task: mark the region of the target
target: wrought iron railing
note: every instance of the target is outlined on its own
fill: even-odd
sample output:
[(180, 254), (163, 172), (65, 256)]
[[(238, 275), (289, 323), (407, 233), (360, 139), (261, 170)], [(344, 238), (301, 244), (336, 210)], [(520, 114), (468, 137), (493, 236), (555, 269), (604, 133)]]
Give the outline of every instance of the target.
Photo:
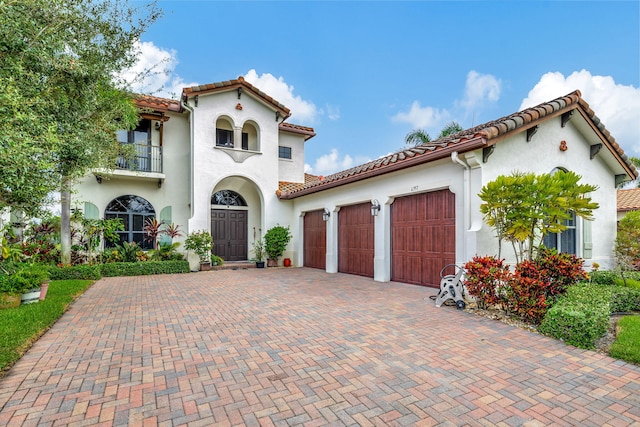
[(117, 160), (117, 168), (120, 169), (142, 172), (148, 172), (163, 173), (163, 168), (162, 147), (143, 144), (132, 144), (134, 147), (133, 156), (120, 156)]

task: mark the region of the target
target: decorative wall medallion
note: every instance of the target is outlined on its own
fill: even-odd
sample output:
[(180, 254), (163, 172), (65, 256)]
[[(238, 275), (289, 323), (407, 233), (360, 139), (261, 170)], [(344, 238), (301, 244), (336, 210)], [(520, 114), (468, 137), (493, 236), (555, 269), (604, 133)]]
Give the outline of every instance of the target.
[(568, 147), (567, 148), (567, 144), (565, 140), (562, 140), (560, 143), (560, 147), (559, 147), (562, 152), (567, 151)]

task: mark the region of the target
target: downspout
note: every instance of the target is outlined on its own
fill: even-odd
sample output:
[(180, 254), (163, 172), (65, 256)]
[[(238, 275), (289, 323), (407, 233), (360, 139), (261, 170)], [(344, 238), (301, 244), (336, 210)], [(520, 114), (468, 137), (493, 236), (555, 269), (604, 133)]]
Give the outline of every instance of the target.
[(451, 158), (454, 163), (459, 165), (464, 168), (463, 175), (463, 243), (462, 260), (456, 260), (456, 263), (465, 262), (469, 260), (468, 253), (468, 234), (470, 230), (471, 201), (470, 188), (470, 167), (466, 162), (459, 158), (458, 151), (451, 152)]
[(188, 105), (188, 96), (182, 103), (183, 108), (185, 108), (190, 114), (189, 120), (190, 130), (189, 129), (190, 137), (190, 169), (189, 173), (190, 185), (190, 201), (189, 205), (190, 211), (190, 220), (194, 215), (194, 109)]

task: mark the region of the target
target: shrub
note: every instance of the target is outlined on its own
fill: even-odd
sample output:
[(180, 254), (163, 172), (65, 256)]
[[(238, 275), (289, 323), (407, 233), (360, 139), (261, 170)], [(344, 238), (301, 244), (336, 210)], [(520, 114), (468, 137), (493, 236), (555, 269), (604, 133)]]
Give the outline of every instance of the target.
[(100, 269), (101, 265), (72, 265), (74, 266), (54, 267), (49, 267), (50, 280), (98, 280), (102, 277)]
[(547, 310), (548, 304), (546, 293), (546, 284), (541, 279), (522, 276), (516, 272), (510, 279), (505, 290), (504, 306), (507, 311), (516, 315), (523, 320), (530, 323), (539, 324), (545, 316)]
[(278, 225), (269, 229), (264, 236), (264, 249), (269, 259), (277, 260), (284, 252), (288, 244), (292, 237), (292, 235), (288, 227)]
[(183, 260), (181, 261), (151, 261), (140, 263), (136, 262), (130, 263), (117, 263), (103, 264), (101, 267), (102, 276), (107, 277), (144, 275), (159, 274), (186, 273), (190, 271), (188, 262)]
[(213, 241), (212, 237), (208, 231), (203, 230), (201, 231), (196, 231), (189, 233), (185, 241), (185, 249), (194, 251), (198, 256), (201, 264), (209, 261), (211, 257), (211, 253), (213, 246)]
[(211, 265), (216, 266), (221, 266), (224, 264), (224, 260), (220, 257), (215, 255), (212, 255), (211, 258)]
[(594, 271), (590, 273), (590, 278), (591, 282), (595, 284), (610, 285), (614, 285), (616, 278), (620, 276), (613, 271)]
[(582, 348), (589, 349), (595, 348), (595, 341), (606, 333), (609, 323), (610, 313), (615, 312), (622, 312), (640, 310), (640, 290), (625, 287), (604, 285), (589, 283), (582, 283), (570, 287), (565, 295), (559, 298), (554, 306), (549, 309), (538, 330), (542, 333), (564, 341), (569, 344)]
[(496, 305), (501, 305), (502, 302), (498, 288), (508, 281), (510, 277), (510, 273), (507, 266), (503, 265), (503, 260), (490, 256), (481, 257), (477, 256), (464, 265), (465, 275), (465, 284), (470, 295), (475, 297), (480, 308), (486, 308)]

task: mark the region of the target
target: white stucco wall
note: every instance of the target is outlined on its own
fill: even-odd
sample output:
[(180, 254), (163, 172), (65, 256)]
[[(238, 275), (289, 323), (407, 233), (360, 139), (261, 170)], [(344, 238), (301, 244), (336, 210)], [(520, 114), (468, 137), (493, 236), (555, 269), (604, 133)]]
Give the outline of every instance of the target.
[(286, 182), (304, 182), (304, 138), (287, 133), (281, 132), (278, 145), (291, 148), (292, 154), (292, 159), (284, 159), (280, 158), (278, 167), (279, 173), (279, 180)]
[[(604, 268), (613, 267), (611, 256), (616, 230), (616, 193), (613, 172), (605, 165), (600, 155), (590, 161), (590, 145), (575, 127), (573, 121), (582, 119), (575, 117), (562, 129), (560, 116), (541, 124), (530, 142), (526, 142), (526, 131), (497, 144), (494, 152), (482, 167), (482, 186), (502, 175), (510, 175), (515, 171), (540, 173), (549, 173), (555, 168), (563, 168), (576, 173), (582, 176), (581, 182), (596, 185), (600, 188), (590, 195), (600, 206), (594, 213), (594, 219), (592, 223), (592, 236), (594, 244), (592, 258), (585, 260), (585, 266), (589, 267), (594, 260)], [(484, 225), (478, 236), (478, 255), (497, 255), (497, 242), (494, 229)], [(583, 256), (583, 233), (582, 220), (578, 219), (577, 248), (578, 256)], [(506, 257), (508, 261), (513, 261), (513, 251), (510, 245), (503, 245), (502, 257)], [(562, 140), (566, 141), (567, 151), (561, 151), (559, 147)]]

